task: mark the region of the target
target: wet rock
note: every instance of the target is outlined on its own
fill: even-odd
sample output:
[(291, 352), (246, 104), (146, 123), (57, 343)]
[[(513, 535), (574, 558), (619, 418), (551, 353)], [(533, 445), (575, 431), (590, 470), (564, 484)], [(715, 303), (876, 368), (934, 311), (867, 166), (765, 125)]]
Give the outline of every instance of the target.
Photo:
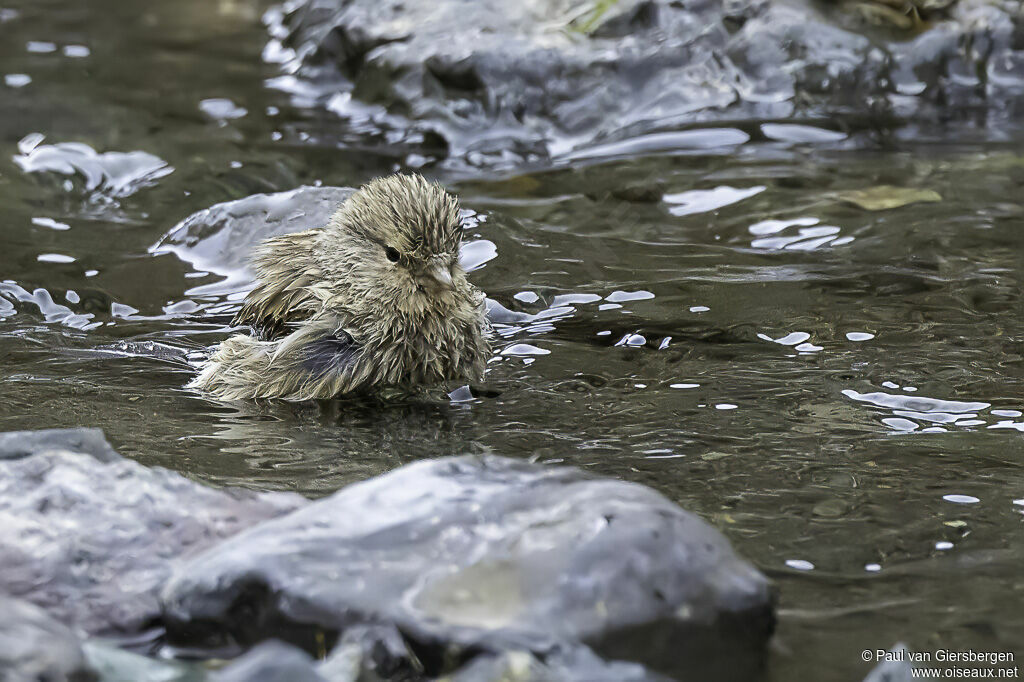
[[(209, 677), (210, 682), (367, 682), (423, 680), (422, 670), (412, 666), (401, 635), (394, 628), (372, 627), (355, 627), (347, 631), (343, 639), (324, 660), (318, 661), (302, 650), (277, 640), (270, 640), (261, 643), (233, 661), (227, 666)], [(394, 649), (396, 644), (402, 651)]]
[[(159, 615), (157, 592), (171, 572), (170, 562), (187, 553), (201, 550), (258, 522), (297, 508), (304, 499), (288, 494), (257, 494), (249, 491), (212, 489), (160, 468), (150, 469), (112, 454), (101, 435), (92, 429), (5, 434), (0, 443), (5, 451), (18, 453), (18, 458), (0, 460), (0, 590), (39, 605), (60, 621), (90, 633), (136, 633)], [(78, 444), (98, 457), (67, 451)]]
[[(917, 36), (870, 31), (824, 3), (644, 0), (611, 2), (456, 0), (425, 4), (393, 0), (291, 0), (266, 15), (271, 37), (263, 57), (281, 63), (286, 74), (272, 83), (292, 93), (298, 105), (323, 107), (394, 146), (406, 142), (418, 164), (425, 155), (447, 156), (464, 165), (501, 166), (572, 157), (588, 147), (666, 129), (707, 126), (709, 122), (837, 121), (846, 127), (871, 128), (904, 120), (944, 122), (954, 116), (996, 125), (1012, 123), (1024, 103), (1024, 10), (1014, 1), (964, 0), (934, 17), (937, 21)], [(637, 153), (625, 144), (614, 153)]]
[(651, 181), (640, 183), (636, 183), (614, 186), (609, 189), (587, 192), (586, 196), (595, 201), (602, 201), (608, 199), (609, 197), (633, 203), (656, 203), (662, 200), (666, 188), (664, 183), (659, 181)]
[[(317, 672), (314, 660), (306, 653), (292, 646), (276, 641), (270, 641), (261, 644), (234, 661), (212, 677), (212, 682), (328, 682), (328, 680)], [(343, 679), (332, 678), (330, 682), (347, 682)]]
[(7, 682), (35, 682), (44, 680), (55, 682), (91, 682), (97, 678), (88, 665), (79, 640), (72, 631), (55, 620), (37, 606), (0, 593), (0, 680)]
[(96, 674), (99, 682), (204, 682), (209, 679), (204, 668), (199, 662), (187, 662), (146, 657), (117, 647), (114, 643), (101, 640), (88, 640), (82, 646), (90, 667)]
[(23, 458), (39, 452), (50, 450), (66, 450), (89, 455), (102, 462), (118, 462), (121, 458), (107, 441), (101, 429), (91, 428), (72, 428), (70, 429), (54, 429), (0, 433), (0, 460)]
[(418, 680), (423, 678), (423, 666), (399, 630), (393, 625), (356, 625), (346, 629), (340, 641), (319, 667), (319, 673), (330, 680), (359, 680), (366, 682), (381, 680)]
[[(282, 234), (324, 226), (341, 204), (356, 190), (349, 188), (303, 186), (293, 190), (269, 194), (258, 194), (219, 204), (192, 214), (173, 228), (148, 250), (154, 254), (172, 253), (198, 271), (224, 276), (224, 280), (190, 289), (189, 295), (219, 295), (243, 291), (251, 287), (254, 277), (248, 266), (254, 247), (265, 239)], [(487, 239), (463, 242), (459, 263), (468, 271), (476, 270), (497, 255), (495, 245)], [(463, 211), (466, 227), (478, 225), (471, 211)]]
[(516, 651), (478, 657), (442, 682), (668, 682), (668, 678), (652, 673), (639, 664), (604, 661), (584, 647), (578, 647), (566, 652), (560, 651), (548, 656), (542, 661), (528, 652)]
[(323, 226), (354, 190), (348, 188), (303, 186), (293, 190), (270, 194), (257, 194), (237, 200), (221, 203), (192, 214), (173, 228), (148, 250), (153, 254), (172, 253), (198, 270), (226, 276), (226, 281), (210, 287), (204, 293), (222, 293), (236, 290), (251, 280), (252, 276), (247, 267), (253, 249), (259, 242), (277, 235)]
[(758, 664), (773, 624), (771, 591), (765, 578), (739, 557), (717, 531), (645, 486), (593, 477), (573, 468), (544, 466), (496, 457), (463, 457), (420, 462), (348, 488), (286, 516), (255, 526), (179, 565), (162, 594), (165, 624), (172, 642), (220, 647), (231, 640), (246, 645), (271, 637), (284, 638), (314, 652), (354, 626), (382, 624), (396, 626), (429, 675), (440, 675), (479, 652), (515, 650), (542, 652), (566, 643), (585, 643), (609, 660), (635, 661), (674, 676), (696, 675), (695, 679), (747, 679)]
[(512, 325), (527, 323), (536, 319), (536, 316), (528, 313), (517, 311), (513, 311), (506, 308), (499, 302), (488, 298), (486, 301), (486, 306), (488, 319), (493, 323)]

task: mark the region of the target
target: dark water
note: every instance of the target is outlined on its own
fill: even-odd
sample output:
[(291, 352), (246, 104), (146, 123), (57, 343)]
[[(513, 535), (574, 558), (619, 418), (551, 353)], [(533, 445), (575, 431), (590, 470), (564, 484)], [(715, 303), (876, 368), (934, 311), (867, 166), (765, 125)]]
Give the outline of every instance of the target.
[[(468, 235), (495, 243), (499, 255), (474, 274), (475, 282), (508, 309), (532, 313), (570, 304), (554, 321), (506, 332), (485, 383), (495, 395), (468, 402), (387, 406), (347, 401), (307, 405), (216, 404), (181, 388), (192, 370), (174, 358), (221, 340), (238, 295), (202, 293), (221, 278), (197, 273), (173, 254), (152, 255), (149, 248), (188, 215), (222, 201), (314, 184), (351, 186), (404, 166), (386, 145), (352, 148), (332, 115), (294, 107), (287, 95), (263, 83), (280, 73), (257, 58), (267, 39), (259, 18), (266, 4), (245, 0), (155, 2), (0, 0), (0, 359), (0, 429), (98, 425), (126, 455), (212, 482), (319, 494), (422, 457), (480, 451), (575, 464), (654, 486), (714, 523), (779, 584), (782, 612), (768, 679), (859, 679), (868, 671), (860, 652), (905, 641), (914, 648), (1024, 652), (1022, 515), (1024, 511), (1024, 304), (1024, 155), (1018, 139), (987, 143), (950, 135), (849, 138), (811, 129), (709, 131), (668, 155), (657, 139), (600, 150), (555, 169), (480, 179), (434, 171), (484, 218)], [(840, 193), (882, 185), (934, 191), (942, 200), (871, 212), (841, 199)]]

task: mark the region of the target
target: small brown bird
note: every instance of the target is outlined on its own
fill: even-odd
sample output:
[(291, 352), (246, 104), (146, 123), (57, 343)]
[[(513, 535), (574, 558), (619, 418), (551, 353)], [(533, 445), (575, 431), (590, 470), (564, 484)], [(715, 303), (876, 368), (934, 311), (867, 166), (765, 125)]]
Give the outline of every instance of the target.
[(390, 388), (406, 389), (453, 380), (479, 380), (489, 357), (491, 329), (485, 315), (484, 295), (468, 282), (458, 260), (462, 232), (457, 199), (440, 187), (416, 175), (396, 175), (371, 181), (345, 201), (325, 227), (268, 239), (259, 246), (253, 261), (258, 280), (233, 323), (251, 325), (255, 335), (235, 334), (222, 343), (189, 386), (221, 399), (280, 398), (290, 400), (326, 399), (346, 394)]

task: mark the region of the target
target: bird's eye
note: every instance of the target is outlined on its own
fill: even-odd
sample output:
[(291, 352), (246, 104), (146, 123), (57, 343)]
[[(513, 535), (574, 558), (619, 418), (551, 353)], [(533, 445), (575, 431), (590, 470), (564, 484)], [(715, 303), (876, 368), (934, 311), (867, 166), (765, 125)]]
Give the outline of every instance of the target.
[(396, 263), (400, 260), (400, 255), (398, 251), (392, 247), (386, 247), (385, 253), (389, 261)]

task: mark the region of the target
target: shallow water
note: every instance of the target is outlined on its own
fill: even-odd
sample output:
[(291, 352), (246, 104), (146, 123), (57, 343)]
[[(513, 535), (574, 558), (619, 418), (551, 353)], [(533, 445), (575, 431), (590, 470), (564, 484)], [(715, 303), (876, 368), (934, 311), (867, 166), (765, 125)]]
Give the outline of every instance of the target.
[[(314, 496), (422, 457), (480, 451), (575, 464), (656, 487), (721, 528), (744, 554), (779, 582), (782, 612), (767, 679), (859, 679), (868, 671), (859, 654), (904, 640), (916, 649), (1002, 650), (1024, 655), (1024, 616), (1020, 611), (1024, 461), (1024, 258), (1024, 159), (1018, 139), (993, 143), (965, 134), (850, 139), (822, 128), (717, 129), (586, 150), (553, 169), (481, 178), (435, 171), (476, 215), (466, 239), (493, 242), (498, 253), (472, 279), (506, 309), (541, 316), (506, 328), (479, 399), (382, 406), (353, 400), (303, 405), (216, 404), (181, 388), (192, 372), (187, 359), (223, 337), (245, 281), (234, 279), (245, 238), (202, 241), (200, 268), (155, 245), (187, 216), (220, 202), (307, 185), (350, 186), (402, 167), (389, 146), (349, 146), (331, 115), (303, 109), (263, 82), (280, 74), (257, 58), (266, 40), (261, 3), (237, 0), (148, 3), (0, 0), (0, 200), (4, 249), (0, 261), (0, 429), (99, 425), (123, 454), (215, 483), (300, 491)], [(884, 185), (931, 190), (942, 200), (871, 212), (842, 194)]]

